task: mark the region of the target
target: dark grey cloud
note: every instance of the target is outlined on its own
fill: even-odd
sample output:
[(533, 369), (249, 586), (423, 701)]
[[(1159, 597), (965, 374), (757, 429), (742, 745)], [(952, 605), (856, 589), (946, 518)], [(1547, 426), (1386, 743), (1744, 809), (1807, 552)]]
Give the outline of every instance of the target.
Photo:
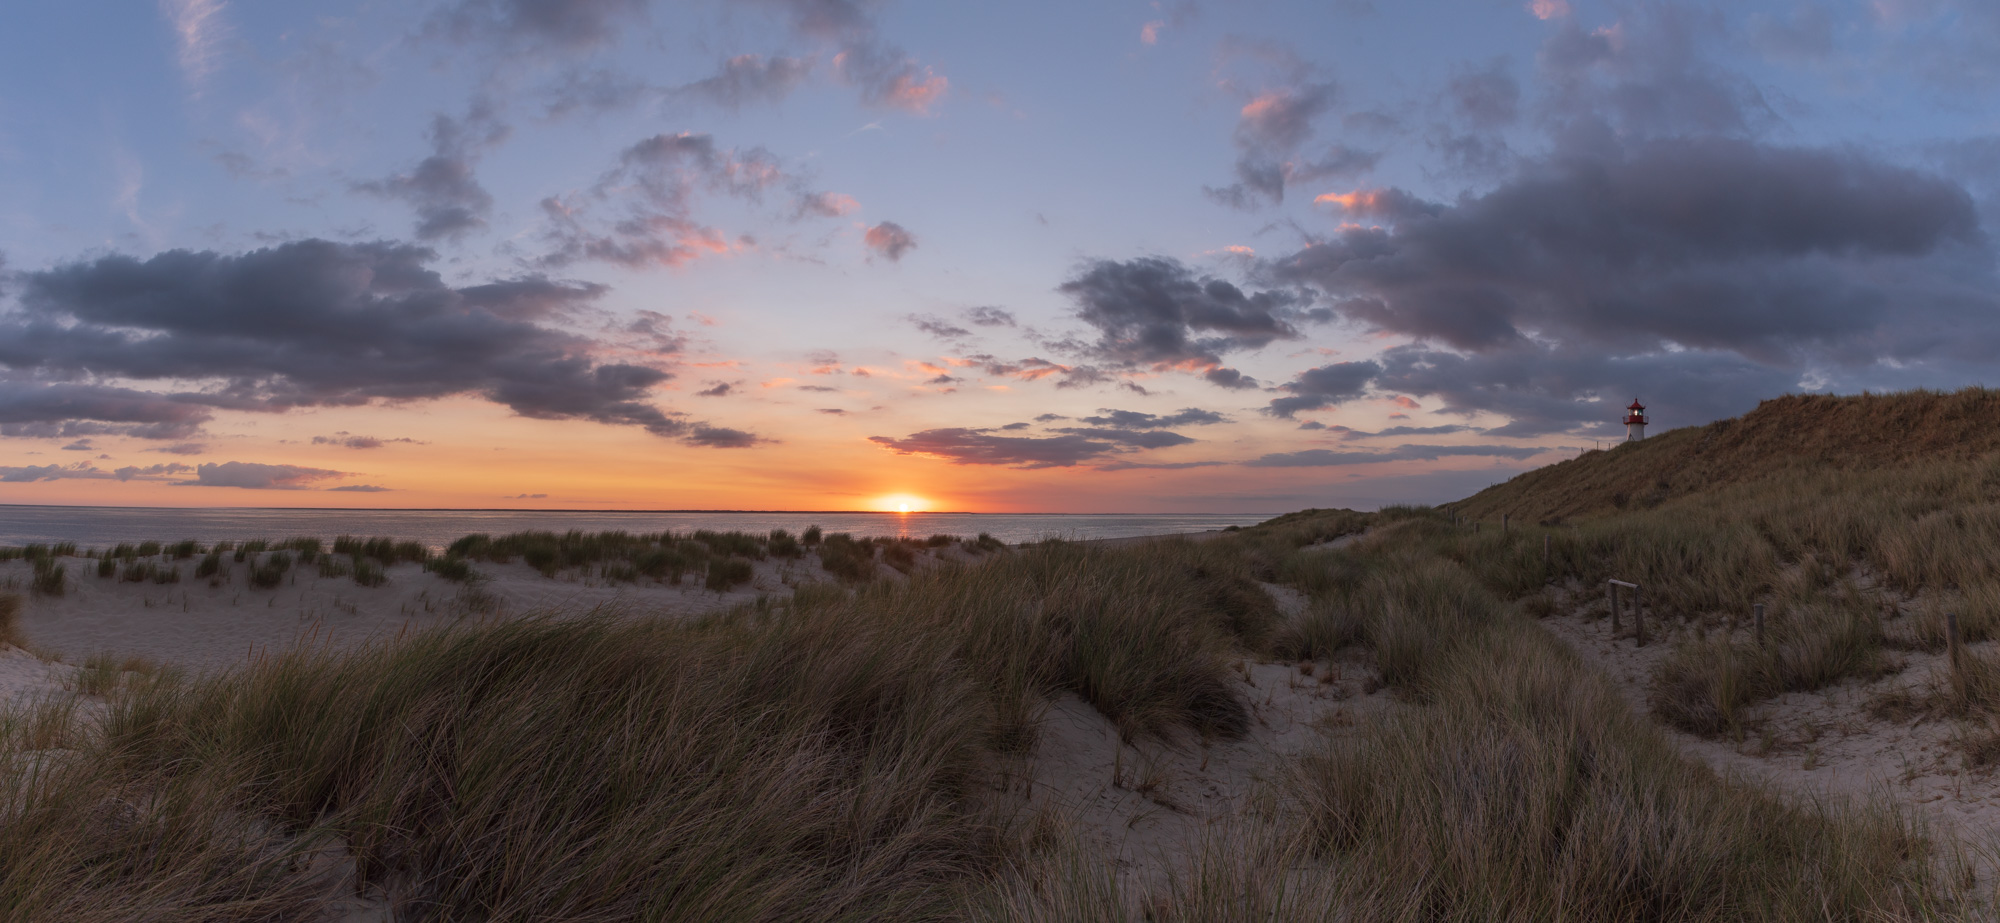
[[(164, 440), (184, 439), (197, 433), (212, 416), (205, 396), (193, 394), (160, 394), (128, 388), (81, 382), (54, 382), (0, 378), (0, 435), (17, 437), (74, 438), (115, 435)], [(8, 318), (0, 314), (0, 331), (9, 330)]]
[(340, 431), (330, 436), (315, 435), (310, 442), (316, 445), (331, 445), (354, 449), (377, 449), (393, 443), (414, 444), (422, 444), (417, 440), (407, 437), (383, 438)]
[(225, 487), (247, 489), (280, 489), (285, 490), (306, 489), (319, 482), (346, 477), (346, 473), (332, 470), (282, 464), (269, 464), (231, 461), (222, 463), (206, 463), (195, 467), (195, 480), (176, 483), (187, 486)]
[(1091, 428), (1058, 428), (1051, 431), (1061, 434), (1079, 436), (1089, 439), (1146, 449), (1164, 448), (1192, 443), (1197, 441), (1178, 433), (1162, 430), (1137, 430), (1095, 427)]
[(1552, 449), (1545, 447), (1402, 445), (1391, 449), (1375, 451), (1371, 450), (1339, 451), (1316, 449), (1282, 453), (1272, 453), (1241, 463), (1249, 467), (1315, 467), (1342, 466), (1394, 461), (1433, 461), (1448, 457), (1490, 457), (1520, 460)]
[(1507, 62), (1503, 59), (1494, 61), (1481, 70), (1457, 74), (1449, 80), (1446, 89), (1446, 97), (1456, 115), (1479, 130), (1494, 130), (1512, 125), (1519, 116), (1521, 93), (1520, 85), (1511, 74)]
[(1711, 59), (1711, 50), (1733, 47), (1722, 9), (1662, 3), (1629, 7), (1614, 29), (1589, 29), (1572, 16), (1543, 44), (1538, 59), (1546, 94), (1546, 119), (1560, 130), (1581, 135), (1604, 127), (1628, 140), (1694, 136), (1748, 136), (1778, 122), (1778, 115), (1754, 82)]
[(963, 465), (1001, 465), (1033, 469), (1072, 466), (1124, 456), (1130, 453), (1187, 444), (1195, 440), (1164, 430), (1103, 427), (1057, 429), (1050, 436), (1016, 436), (999, 434), (1024, 428), (1027, 424), (1011, 424), (998, 430), (987, 428), (945, 428), (926, 430), (900, 439), (881, 436), (870, 437), (870, 441), (901, 454), (927, 455)]
[(1093, 470), (1103, 472), (1112, 472), (1128, 470), (1181, 470), (1222, 466), (1232, 464), (1229, 462), (1212, 460), (1170, 463), (1147, 463), (1120, 461), (1094, 466)]
[(1003, 436), (986, 429), (960, 428), (942, 428), (922, 431), (900, 439), (873, 435), (869, 440), (900, 454), (914, 454), (942, 458), (961, 465), (1000, 465), (1033, 469), (1072, 466), (1113, 453), (1118, 446), (1107, 441), (1069, 434), (1046, 437)]
[(710, 383), (709, 387), (695, 392), (696, 396), (703, 397), (721, 397), (732, 393), (733, 385), (728, 382), (715, 381)]
[(644, 21), (648, 0), (457, 0), (434, 13), (426, 23), (426, 32), (459, 41), (493, 41), (512, 51), (575, 53), (584, 52), (615, 42), (622, 26)]
[(869, 228), (864, 235), (864, 244), (868, 249), (893, 261), (899, 261), (909, 251), (917, 247), (917, 239), (906, 229), (893, 221), (883, 221)]
[(1017, 326), (1017, 319), (1012, 313), (995, 306), (979, 306), (967, 309), (964, 313), (967, 320), (974, 325), (984, 327)]
[[(10, 375), (59, 380), (48, 384), (0, 386), (0, 419), (40, 427), (122, 426), (124, 434), (184, 438), (213, 408), (256, 411), (477, 395), (530, 417), (641, 426), (664, 437), (688, 437), (694, 424), (647, 401), (649, 390), (672, 376), (656, 367), (596, 360), (597, 342), (544, 324), (586, 309), (604, 287), (527, 276), (455, 288), (427, 266), (436, 255), (420, 247), (391, 243), (349, 244), (311, 239), (235, 255), (177, 249), (148, 258), (109, 256), (26, 274), (18, 309), (0, 315), (0, 363)], [(205, 390), (159, 394), (105, 388), (89, 383), (96, 375), (135, 381), (201, 382)]]
[(1102, 260), (1088, 264), (1079, 275), (1058, 287), (1077, 304), (1077, 317), (1098, 331), (1097, 341), (1081, 347), (1086, 353), (1126, 368), (1173, 369), (1208, 372), (1210, 380), (1228, 387), (1245, 381), (1239, 373), (1221, 367), (1226, 353), (1260, 348), (1275, 340), (1300, 337), (1296, 322), (1321, 317), (1307, 309), (1306, 299), (1292, 291), (1280, 289), (1247, 292), (1226, 281), (1198, 274), (1174, 259), (1154, 257), (1121, 262)]
[(781, 101), (810, 75), (815, 63), (807, 58), (742, 54), (724, 60), (713, 76), (676, 88), (677, 95), (693, 97), (731, 109), (738, 109), (751, 103), (775, 103)]
[(958, 326), (933, 315), (913, 315), (908, 318), (917, 329), (939, 339), (956, 339), (970, 336), (972, 332), (966, 328)]
[(1157, 429), (1188, 425), (1209, 425), (1226, 422), (1227, 418), (1219, 413), (1198, 408), (1186, 408), (1173, 414), (1161, 416), (1149, 413), (1105, 408), (1100, 410), (1099, 415), (1080, 418), (1080, 422), (1099, 427), (1111, 427), (1125, 429)]
[(393, 491), (393, 488), (375, 485), (363, 484), (356, 484), (327, 488), (332, 492), (363, 492), (368, 493)]
[(1382, 371), (1382, 366), (1375, 361), (1358, 361), (1331, 364), (1310, 369), (1301, 373), (1292, 380), (1279, 386), (1288, 396), (1272, 399), (1266, 411), (1276, 416), (1288, 418), (1301, 411), (1323, 409), (1363, 396), (1370, 382)]
[(684, 440), (690, 444), (716, 448), (747, 448), (770, 441), (746, 431), (704, 424), (693, 425)]
[(192, 470), (189, 466), (177, 463), (122, 467), (109, 472), (99, 469), (89, 462), (78, 462), (70, 465), (0, 466), (0, 482), (21, 483), (70, 479), (109, 480), (164, 480), (171, 476)]
[(61, 449), (65, 451), (97, 451), (97, 449), (87, 438), (79, 441), (62, 446)]
[[(1789, 148), (1711, 137), (1633, 143), (1604, 154), (1561, 153), (1527, 167), (1515, 179), (1452, 204), (1424, 203), (1393, 190), (1357, 197), (1354, 208), (1377, 215), (1382, 226), (1347, 230), (1262, 267), (1276, 283), (1312, 286), (1348, 320), (1416, 342), (1385, 353), (1378, 391), (1447, 396), (1448, 412), (1494, 411), (1513, 418), (1511, 433), (1530, 434), (1616, 419), (1608, 395), (1676, 388), (1676, 402), (1728, 415), (1747, 409), (1746, 399), (1839, 379), (1866, 384), (1912, 363), (1979, 363), (2000, 345), (2000, 298), (1992, 249), (1968, 192), (1941, 176), (1883, 162), (1853, 149)], [(1295, 401), (1273, 404), (1274, 413), (1312, 406)]]
[(203, 443), (191, 442), (183, 442), (165, 445), (144, 450), (149, 452), (187, 456), (203, 454), (207, 451), (207, 445)]
[(1443, 435), (1473, 430), (1477, 428), (1461, 424), (1446, 424), (1433, 426), (1395, 426), (1372, 432), (1356, 430), (1344, 426), (1320, 427), (1336, 433), (1343, 439), (1360, 438), (1420, 436), (1431, 435)]
[(355, 185), (356, 190), (408, 202), (416, 213), (415, 237), (425, 241), (454, 240), (484, 228), (494, 200), (477, 180), (474, 172), (480, 153), (505, 141), (511, 130), (499, 121), (492, 104), (479, 100), (462, 120), (440, 114), (435, 116), (428, 133), (433, 152), (409, 172)]

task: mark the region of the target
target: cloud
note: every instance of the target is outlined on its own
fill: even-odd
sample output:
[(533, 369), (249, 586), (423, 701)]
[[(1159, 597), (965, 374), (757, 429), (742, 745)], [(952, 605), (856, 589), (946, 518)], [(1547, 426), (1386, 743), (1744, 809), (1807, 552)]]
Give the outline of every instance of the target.
[[(764, 148), (722, 149), (709, 134), (684, 133), (649, 136), (623, 149), (616, 164), (586, 190), (542, 199), (540, 206), (545, 218), (543, 236), (551, 248), (535, 262), (544, 267), (563, 267), (592, 260), (632, 268), (679, 266), (704, 256), (728, 253), (734, 245), (727, 234), (694, 218), (696, 196), (704, 192), (759, 205), (772, 190), (789, 189), (800, 197), (793, 217), (803, 217), (829, 202), (803, 189), (804, 180), (786, 171), (780, 159)], [(606, 208), (620, 212), (616, 218), (602, 218), (596, 213)]]
[(1100, 415), (1081, 418), (1080, 422), (1099, 427), (1112, 427), (1124, 429), (1155, 429), (1189, 425), (1213, 425), (1228, 420), (1222, 414), (1197, 408), (1186, 408), (1174, 414), (1163, 416), (1143, 412), (1111, 409), (1100, 409)]
[(195, 480), (178, 482), (185, 486), (223, 487), (247, 489), (303, 489), (321, 481), (345, 477), (346, 473), (332, 470), (290, 465), (230, 461), (222, 463), (206, 463), (195, 467)]
[(1162, 430), (1146, 430), (1138, 431), (1114, 428), (1057, 428), (1053, 432), (1139, 448), (1146, 449), (1164, 448), (1192, 443), (1197, 441), (1181, 434)]
[(890, 221), (883, 221), (869, 228), (864, 236), (864, 243), (867, 248), (893, 261), (900, 261), (904, 254), (917, 246), (916, 238), (900, 225)]
[[(1242, 99), (1233, 138), (1239, 155), (1234, 167), (1236, 182), (1226, 187), (1205, 187), (1204, 191), (1214, 201), (1246, 211), (1282, 203), (1288, 186), (1328, 178), (1354, 178), (1373, 169), (1382, 154), (1335, 143), (1311, 153), (1307, 145), (1316, 133), (1316, 122), (1337, 109), (1341, 91), (1333, 81), (1312, 79), (1310, 68), (1288, 49), (1274, 45), (1233, 40), (1225, 43), (1219, 71), (1223, 88)], [(1248, 79), (1234, 75), (1232, 68), (1243, 63), (1264, 73)]]
[(1459, 424), (1447, 424), (1432, 426), (1399, 426), (1389, 427), (1373, 432), (1360, 431), (1341, 426), (1331, 427), (1342, 439), (1385, 437), (1400, 437), (1430, 435), (1442, 435), (1473, 430), (1475, 427)]
[(684, 440), (690, 444), (714, 448), (746, 448), (770, 441), (746, 431), (697, 423), (690, 431)]
[(1271, 400), (1265, 412), (1289, 419), (1298, 411), (1324, 409), (1362, 396), (1371, 380), (1382, 372), (1382, 365), (1373, 361), (1358, 361), (1331, 364), (1307, 370), (1279, 387), (1291, 395)]
[(1115, 452), (1117, 445), (1108, 441), (1070, 434), (1049, 437), (1001, 436), (988, 429), (942, 428), (922, 431), (901, 439), (879, 436), (869, 437), (871, 441), (900, 454), (921, 455), (944, 459), (958, 465), (1002, 465), (1030, 469), (1073, 466)]
[(1394, 461), (1432, 461), (1447, 457), (1490, 457), (1520, 460), (1552, 449), (1544, 447), (1402, 445), (1389, 450), (1375, 451), (1337, 451), (1316, 449), (1284, 453), (1272, 453), (1241, 463), (1248, 467), (1315, 467), (1342, 466)]
[[(200, 403), (207, 398), (192, 394), (158, 394), (134, 389), (79, 382), (46, 382), (0, 378), (0, 435), (17, 437), (68, 438), (115, 435), (154, 439), (184, 439), (197, 433), (213, 414)], [(0, 330), (9, 330), (7, 318), (0, 316)]]
[(1240, 385), (1247, 380), (1235, 370), (1221, 368), (1223, 354), (1259, 348), (1275, 340), (1300, 337), (1295, 321), (1318, 317), (1305, 309), (1304, 300), (1294, 292), (1282, 290), (1246, 292), (1226, 281), (1197, 274), (1172, 258), (1153, 257), (1122, 262), (1102, 260), (1089, 263), (1079, 275), (1058, 287), (1077, 304), (1077, 317), (1098, 331), (1097, 342), (1082, 347), (1086, 353), (1127, 368), (1177, 369), (1208, 372), (1210, 380), (1226, 387)]
[(76, 430), (79, 418), (125, 424), (127, 434), (182, 438), (214, 408), (256, 411), (477, 395), (528, 417), (639, 426), (666, 437), (687, 437), (695, 425), (646, 401), (651, 389), (672, 376), (652, 366), (596, 360), (596, 342), (548, 325), (587, 308), (606, 289), (532, 275), (454, 288), (427, 266), (436, 256), (424, 248), (387, 242), (352, 244), (306, 240), (235, 255), (175, 249), (144, 260), (113, 255), (25, 274), (19, 310), (0, 315), (0, 366), (46, 378), (116, 377), (124, 380), (204, 383), (203, 391), (158, 394), (110, 389), (81, 382), (0, 386), (0, 419)]
[(616, 41), (621, 26), (644, 19), (646, 0), (461, 0), (433, 14), (425, 31), (459, 41), (488, 40), (513, 50), (540, 53), (582, 53)]
[[(1943, 177), (1879, 161), (1855, 150), (1782, 147), (1713, 137), (1633, 143), (1604, 154), (1558, 153), (1489, 191), (1448, 205), (1398, 206), (1386, 226), (1347, 229), (1264, 266), (1259, 274), (1277, 283), (1311, 286), (1346, 319), (1414, 342), (1385, 352), (1374, 387), (1385, 392), (1445, 396), (1448, 413), (1497, 412), (1513, 417), (1511, 436), (1609, 423), (1606, 395), (1673, 393), (1676, 404), (1726, 416), (1746, 410), (1752, 397), (1793, 389), (1814, 378), (1861, 387), (1925, 385), (1924, 371), (1978, 366), (2000, 347), (2000, 303), (1992, 250), (1967, 191)], [(1280, 398), (1272, 411), (1304, 409), (1311, 403)], [(1322, 393), (1302, 385), (1297, 398)]]
[(328, 490), (334, 492), (365, 492), (369, 493), (390, 491), (394, 488), (364, 484), (355, 484), (329, 488)]
[(754, 54), (743, 54), (729, 58), (722, 63), (715, 75), (677, 88), (675, 93), (701, 98), (709, 102), (734, 110), (755, 102), (775, 103), (781, 101), (809, 76), (814, 64), (810, 59), (778, 56), (769, 58)]
[(912, 315), (907, 317), (917, 329), (939, 339), (955, 339), (970, 336), (972, 332), (933, 315)]
[(967, 320), (974, 325), (984, 327), (1017, 326), (1017, 320), (1013, 314), (996, 306), (979, 306), (967, 309), (964, 313)]
[(695, 392), (696, 396), (703, 397), (721, 397), (732, 393), (732, 384), (728, 382), (715, 381), (710, 383), (710, 387)]
[(820, 192), (800, 196), (794, 218), (813, 216), (833, 218), (851, 214), (858, 210), (860, 205), (853, 197), (844, 194), (831, 192)]
[(949, 90), (949, 79), (879, 37), (877, 27), (864, 2), (853, 0), (763, 0), (764, 4), (784, 13), (793, 29), (800, 35), (834, 47), (833, 70), (840, 79), (858, 89), (865, 104), (905, 110), (920, 115), (930, 114)]
[(207, 451), (207, 447), (204, 443), (188, 442), (181, 442), (149, 449), (145, 451), (186, 456), (202, 454)]
[(221, 65), (222, 45), (229, 33), (222, 15), (227, 0), (160, 0), (160, 10), (174, 30), (178, 48), (177, 60), (184, 77), (198, 94), (205, 86), (208, 79)]
[(315, 435), (310, 442), (316, 445), (331, 445), (354, 449), (376, 449), (392, 443), (422, 444), (417, 440), (407, 437), (399, 437), (387, 439), (372, 436), (358, 435), (342, 431), (329, 436)]
[(1447, 84), (1446, 96), (1457, 115), (1480, 130), (1495, 130), (1511, 125), (1519, 118), (1520, 86), (1508, 71), (1506, 60), (1492, 61), (1485, 69), (1454, 75)]
[(532, 494), (526, 493), (522, 493), (513, 496), (505, 497), (501, 499), (543, 499), (548, 497), (549, 495), (545, 493), (536, 493)]
[(65, 451), (97, 451), (97, 449), (87, 438), (61, 447)]
[(1747, 136), (1781, 119), (1755, 82), (1708, 59), (1709, 50), (1736, 46), (1720, 10), (1675, 4), (1648, 4), (1632, 8), (1613, 26), (1591, 29), (1568, 17), (1543, 44), (1537, 57), (1547, 95), (1545, 110), (1558, 134), (1575, 139), (1604, 133), (1627, 141), (1696, 136)]
[(505, 141), (512, 129), (501, 123), (489, 101), (475, 102), (462, 120), (440, 114), (434, 117), (429, 133), (433, 152), (409, 172), (355, 185), (356, 190), (408, 202), (417, 214), (416, 236), (420, 241), (455, 240), (484, 227), (493, 203), (492, 197), (478, 182), (473, 172), (480, 153)]

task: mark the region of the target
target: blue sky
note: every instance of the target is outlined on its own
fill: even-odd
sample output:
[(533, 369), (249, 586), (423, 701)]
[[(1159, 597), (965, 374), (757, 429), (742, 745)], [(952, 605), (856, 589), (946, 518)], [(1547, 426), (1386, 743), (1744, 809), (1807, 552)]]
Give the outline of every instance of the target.
[(1854, 3), (1274, 2), (923, 4), (853, 0), (461, 0), (404, 4), (168, 1), (14, 11), (0, 53), (0, 502), (856, 508), (910, 495), (939, 509), (1262, 510), (1448, 499), (1609, 438), (1633, 393), (1652, 404), (1656, 427), (1703, 423), (1783, 392), (1984, 384), (2000, 334), (1991, 226), (2000, 209), (2000, 6), (1941, 0)]

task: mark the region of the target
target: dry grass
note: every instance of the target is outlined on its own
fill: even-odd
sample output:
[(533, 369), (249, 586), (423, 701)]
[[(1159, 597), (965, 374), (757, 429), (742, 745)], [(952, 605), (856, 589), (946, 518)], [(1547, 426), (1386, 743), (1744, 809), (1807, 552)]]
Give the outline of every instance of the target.
[(19, 596), (11, 593), (0, 593), (0, 644), (9, 645), (19, 648), (25, 648), (25, 641), (20, 630), (20, 615), (22, 602)]

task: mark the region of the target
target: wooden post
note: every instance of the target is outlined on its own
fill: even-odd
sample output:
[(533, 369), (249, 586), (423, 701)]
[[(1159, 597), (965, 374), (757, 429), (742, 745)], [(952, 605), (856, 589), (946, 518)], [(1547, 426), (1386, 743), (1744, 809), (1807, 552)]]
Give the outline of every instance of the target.
[(1545, 568), (1551, 563), (1551, 536), (1545, 533), (1544, 538), (1544, 562)]
[(1476, 535), (1479, 531), (1480, 524), (1478, 521), (1473, 521), (1473, 531)]
[(1948, 613), (1946, 617), (1948, 650), (1949, 663), (1954, 672), (1958, 670), (1960, 662), (1960, 635), (1958, 619), (1956, 613)]
[(1753, 605), (1754, 617), (1754, 627), (1756, 643), (1761, 648), (1766, 644), (1765, 621), (1765, 604), (1758, 603)]
[(1641, 590), (1636, 584), (1632, 589), (1633, 618), (1635, 623), (1636, 645), (1643, 648), (1647, 642)]
[(1509, 514), (1503, 513), (1502, 521), (1503, 531), (1503, 537), (1509, 532)]
[(1607, 582), (1607, 590), (1610, 609), (1611, 627), (1611, 635), (1614, 640), (1620, 629), (1620, 624), (1617, 586), (1616, 582)]

